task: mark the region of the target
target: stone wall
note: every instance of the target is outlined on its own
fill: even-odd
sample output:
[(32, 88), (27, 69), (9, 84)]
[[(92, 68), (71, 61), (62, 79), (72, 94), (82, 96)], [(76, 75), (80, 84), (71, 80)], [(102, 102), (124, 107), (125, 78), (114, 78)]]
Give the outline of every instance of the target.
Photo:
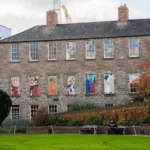
[[(66, 41), (58, 41), (58, 46), (57, 61), (48, 61), (48, 48), (47, 44), (50, 42), (38, 42), (39, 58), (39, 62), (29, 62), (29, 43), (20, 43), (20, 56), (21, 54), (20, 62), (17, 63), (11, 62), (11, 55), (10, 51), (11, 47), (11, 44), (0, 44), (0, 89), (4, 90), (10, 94), (10, 77), (15, 76), (20, 76), (20, 90), (21, 96), (16, 98), (12, 97), (13, 103), (15, 105), (20, 105), (20, 113), (25, 117), (30, 118), (30, 106), (32, 105), (47, 106), (51, 104), (58, 105), (58, 112), (63, 112), (67, 110), (67, 106), (74, 101), (80, 101), (91, 102), (103, 106), (110, 103), (116, 105), (127, 103), (134, 95), (129, 94), (128, 83), (129, 79), (128, 74), (131, 73), (141, 73), (141, 64), (145, 62), (150, 60), (150, 37), (146, 37), (137, 37), (140, 42), (140, 58), (129, 58), (128, 38), (113, 38), (115, 50), (113, 59), (104, 59), (103, 49), (104, 49), (103, 39), (94, 39), (96, 48), (96, 59), (92, 60), (86, 60), (85, 55), (85, 40), (76, 40), (76, 47), (77, 55), (76, 60), (72, 61), (66, 60)], [(103, 78), (105, 73), (113, 73), (115, 80), (115, 94), (111, 95), (104, 95), (104, 80)], [(96, 75), (96, 95), (86, 95), (85, 88), (85, 75), (88, 73), (92, 73)], [(29, 88), (28, 76), (39, 76), (40, 97), (30, 97), (29, 92)], [(48, 79), (48, 75), (57, 75), (58, 79), (58, 92), (57, 96), (47, 97)], [(76, 78), (76, 96), (66, 96), (66, 74), (75, 74)], [(59, 101), (55, 101), (56, 97)]]

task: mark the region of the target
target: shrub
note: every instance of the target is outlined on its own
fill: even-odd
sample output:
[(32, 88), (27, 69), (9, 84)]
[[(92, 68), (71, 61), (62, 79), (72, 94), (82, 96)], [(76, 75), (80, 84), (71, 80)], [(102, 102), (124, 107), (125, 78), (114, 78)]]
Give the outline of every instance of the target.
[(57, 119), (55, 115), (51, 114), (48, 115), (48, 113), (45, 117), (45, 119), (43, 123), (45, 124), (43, 125), (55, 125), (57, 121)]
[(134, 102), (144, 102), (144, 98), (139, 96), (138, 96), (134, 98), (133, 101)]
[(74, 111), (79, 111), (93, 109), (100, 107), (99, 106), (95, 104), (87, 102), (86, 103), (84, 102), (85, 103), (81, 102), (75, 102), (71, 104), (70, 103), (68, 110), (69, 112)]
[(147, 117), (143, 120), (143, 123), (146, 124), (150, 125), (150, 116), (149, 116)]
[(47, 125), (47, 121), (45, 120), (47, 120), (47, 116), (48, 112), (47, 108), (43, 107), (39, 109), (35, 117), (33, 118), (32, 123), (34, 126), (41, 126), (46, 123)]
[(9, 128), (1, 128), (0, 131), (1, 134), (9, 134), (13, 133), (13, 129)]
[(83, 126), (84, 124), (85, 123), (81, 120), (71, 120), (68, 122), (68, 126)]
[(26, 127), (21, 127), (23, 128), (18, 128), (16, 129), (16, 133), (26, 133)]
[(101, 125), (102, 123), (102, 122), (98, 117), (94, 116), (90, 116), (85, 122), (85, 124), (94, 125)]

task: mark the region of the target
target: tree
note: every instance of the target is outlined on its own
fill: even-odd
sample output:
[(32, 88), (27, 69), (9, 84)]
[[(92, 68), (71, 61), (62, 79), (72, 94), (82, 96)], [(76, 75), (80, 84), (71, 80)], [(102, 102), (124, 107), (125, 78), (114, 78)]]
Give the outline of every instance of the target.
[(137, 88), (137, 91), (141, 97), (143, 97), (150, 96), (150, 76), (149, 72), (150, 68), (150, 62), (147, 62), (142, 64), (142, 68), (145, 73), (141, 74), (139, 78), (139, 79), (136, 80), (131, 84)]
[(145, 97), (146, 96), (150, 96), (150, 75), (146, 74), (142, 75), (141, 75), (139, 79), (138, 92), (140, 95), (140, 96)]
[(12, 104), (12, 102), (10, 98), (7, 93), (1, 90), (0, 91), (0, 126), (2, 123), (5, 119), (5, 117), (6, 119), (8, 115), (9, 115)]

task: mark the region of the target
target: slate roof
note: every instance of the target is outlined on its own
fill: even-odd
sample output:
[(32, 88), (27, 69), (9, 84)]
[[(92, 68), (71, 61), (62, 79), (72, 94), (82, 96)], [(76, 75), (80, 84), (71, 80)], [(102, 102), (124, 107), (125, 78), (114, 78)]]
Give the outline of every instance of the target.
[(39, 25), (15, 35), (0, 41), (0, 43), (22, 42), (29, 42), (44, 41), (63, 40), (69, 40), (84, 39), (103, 38), (125, 37), (140, 36), (146, 36), (150, 35), (150, 19), (137, 19), (135, 20), (129, 20), (128, 23), (124, 24), (120, 24), (116, 21), (95, 22), (83, 23), (62, 24), (58, 24), (53, 28), (48, 28), (44, 25)]

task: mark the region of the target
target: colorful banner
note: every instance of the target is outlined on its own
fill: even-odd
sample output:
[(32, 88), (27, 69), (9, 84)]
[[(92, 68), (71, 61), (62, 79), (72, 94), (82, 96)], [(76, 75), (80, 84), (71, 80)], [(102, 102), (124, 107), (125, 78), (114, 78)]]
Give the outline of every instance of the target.
[(35, 77), (31, 76), (29, 77), (30, 91), (30, 96), (39, 96), (39, 77), (37, 76), (33, 76)]
[(88, 94), (97, 92), (96, 91), (96, 75), (92, 74), (87, 74), (86, 77), (86, 93)]
[(114, 75), (112, 74), (105, 74), (104, 77), (104, 93), (107, 94), (114, 94)]
[(48, 79), (48, 94), (49, 96), (53, 96), (57, 95), (57, 76), (49, 76)]
[(67, 81), (66, 94), (67, 95), (75, 95), (76, 94), (75, 91), (75, 76), (73, 75), (66, 75)]
[(11, 77), (11, 96), (12, 96), (16, 97), (20, 95), (20, 88), (19, 90), (20, 82), (20, 78), (18, 77)]

